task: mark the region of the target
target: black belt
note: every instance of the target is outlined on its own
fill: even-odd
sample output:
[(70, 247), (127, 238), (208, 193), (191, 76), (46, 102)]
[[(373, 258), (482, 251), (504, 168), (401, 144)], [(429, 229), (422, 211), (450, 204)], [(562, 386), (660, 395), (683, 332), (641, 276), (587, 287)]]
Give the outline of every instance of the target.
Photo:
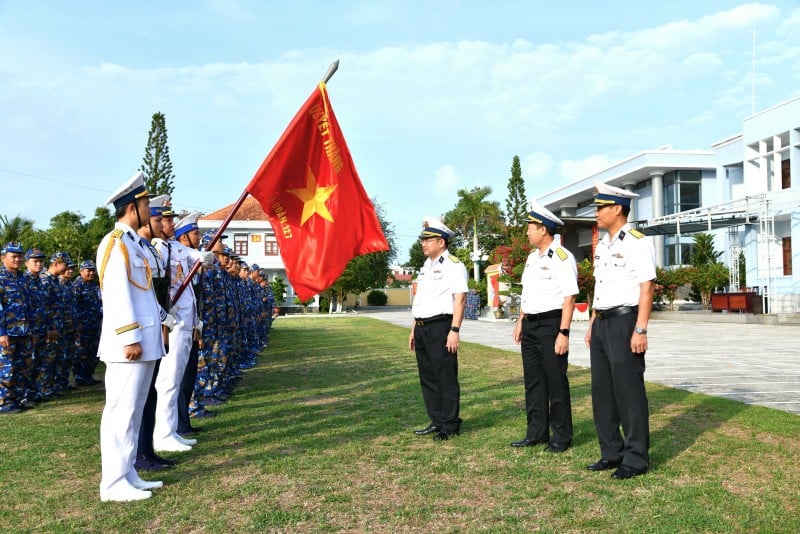
[(638, 313), (638, 305), (636, 306), (620, 306), (607, 309), (603, 310), (595, 310), (596, 315), (594, 316), (598, 319), (607, 319), (613, 317), (625, 315), (634, 313)]
[(435, 323), (447, 320), (452, 320), (453, 314), (442, 314), (434, 316), (427, 318), (415, 318), (415, 326), (426, 326)]
[(548, 319), (561, 318), (562, 314), (562, 309), (556, 309), (545, 312), (533, 314), (525, 314), (525, 320), (532, 321), (536, 321)]

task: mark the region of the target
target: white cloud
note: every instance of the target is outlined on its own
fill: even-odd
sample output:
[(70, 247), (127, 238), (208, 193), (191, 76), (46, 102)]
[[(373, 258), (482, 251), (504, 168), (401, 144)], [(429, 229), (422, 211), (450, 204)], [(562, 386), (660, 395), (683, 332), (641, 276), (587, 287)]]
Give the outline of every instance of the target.
[(555, 166), (553, 158), (548, 153), (540, 152), (536, 152), (525, 156), (521, 159), (522, 175), (526, 182), (538, 182), (544, 180), (548, 180), (553, 178), (553, 170)]
[(784, 36), (795, 37), (800, 33), (800, 8), (793, 11), (790, 15), (783, 20), (778, 28), (777, 33)]
[(437, 197), (452, 197), (458, 188), (461, 178), (453, 166), (449, 165), (445, 165), (437, 169), (434, 175), (434, 192)]
[(584, 158), (580, 160), (564, 160), (559, 164), (560, 173), (564, 180), (569, 182), (587, 177), (609, 167), (610, 162), (606, 155), (599, 155), (595, 154)]
[[(732, 130), (707, 134), (705, 143), (735, 132), (750, 109), (750, 47), (753, 23), (759, 30), (759, 102), (772, 106), (775, 93), (785, 98), (800, 87), (800, 9), (781, 19), (774, 5), (748, 4), (707, 16), (629, 32), (609, 32), (561, 42), (542, 43), (518, 38), (508, 42), (470, 40), (387, 46), (374, 45), (367, 50), (322, 48), (288, 49), (234, 57), (230, 62), (186, 63), (139, 63), (122, 64), (119, 55), (87, 65), (48, 49), (35, 38), (0, 40), (0, 50), (27, 50), (10, 67), (1, 65), (0, 104), (10, 110), (5, 136), (0, 131), (0, 156), (17, 154), (31, 167), (19, 171), (54, 174), (34, 167), (41, 153), (68, 169), (66, 179), (106, 184), (113, 171), (140, 163), (151, 113), (162, 110), (167, 116), (172, 157), (180, 180), (207, 182), (233, 176), (244, 184), (334, 58), (341, 58), (341, 68), (330, 84), (331, 98), (348, 140), (373, 157), (371, 176), (386, 176), (386, 196), (433, 185), (433, 194), (454, 201), (455, 191), (466, 183), (482, 185), (505, 173), (512, 154), (538, 150), (523, 157), (523, 176), (528, 184), (578, 179), (609, 164), (604, 155), (584, 156), (606, 150), (615, 158), (631, 144), (638, 150), (667, 142), (683, 143), (670, 132), (691, 135), (684, 126), (698, 126), (729, 117)], [(358, 21), (380, 20), (386, 16), (371, 5), (360, 12)], [(245, 1), (221, 16), (235, 18), (253, 6)], [(227, 3), (209, 0), (208, 9), (226, 11)], [(86, 168), (86, 154), (92, 154), (93, 169)], [(441, 160), (452, 162), (428, 174)], [(485, 161), (504, 162), (487, 170)], [(26, 60), (38, 68), (17, 68)], [(393, 205), (404, 205), (401, 198), (390, 198)], [(494, 188), (501, 197), (505, 181)]]

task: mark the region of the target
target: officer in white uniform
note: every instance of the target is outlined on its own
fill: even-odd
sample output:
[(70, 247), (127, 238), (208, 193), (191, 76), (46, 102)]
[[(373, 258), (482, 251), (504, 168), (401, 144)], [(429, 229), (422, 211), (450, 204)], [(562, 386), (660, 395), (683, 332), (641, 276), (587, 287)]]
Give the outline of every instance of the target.
[(555, 229), (563, 225), (562, 221), (543, 206), (533, 201), (527, 217), (529, 242), (537, 248), (528, 256), (522, 276), (521, 312), (513, 333), (514, 342), (521, 344), (525, 389), (527, 429), (525, 438), (510, 444), (516, 447), (531, 446), (540, 443), (548, 443), (545, 451), (557, 453), (565, 451), (572, 446), (573, 431), (569, 385), (567, 375), (570, 327), (576, 296), (578, 292), (576, 263), (573, 254), (555, 242)]
[[(191, 349), (193, 331), (199, 323), (195, 294), (190, 283), (171, 307), (170, 314), (175, 316), (176, 323), (169, 335), (169, 351), (167, 357), (162, 361), (155, 385), (157, 395), (156, 416), (153, 443), (156, 451), (188, 451), (197, 443), (197, 439), (181, 437), (177, 432), (178, 423), (177, 398)], [(175, 224), (174, 236), (167, 241), (156, 239), (154, 244), (162, 258), (170, 258), (170, 297), (173, 301), (177, 291), (197, 261), (213, 262), (213, 252), (201, 252), (184, 246), (176, 240), (180, 235), (197, 230), (197, 220), (201, 213), (195, 212), (186, 216)]]
[(651, 239), (629, 225), (627, 221), (631, 202), (638, 194), (597, 182), (595, 198), (597, 226), (607, 232), (597, 246), (594, 259), (595, 282), (592, 319), (585, 339), (590, 351), (593, 414), (602, 458), (586, 467), (594, 472), (617, 468), (612, 477), (618, 479), (628, 479), (645, 473), (649, 466), (649, 412), (644, 380), (647, 327), (652, 307), (654, 280), (656, 276), (654, 247)]
[[(166, 260), (162, 258), (152, 243), (153, 239), (162, 237), (162, 220), (168, 195), (160, 195), (150, 199), (150, 218), (148, 223), (138, 229), (141, 244), (150, 265), (154, 288), (158, 302), (162, 309), (166, 310), (170, 308), (169, 295), (169, 280), (166, 267)], [(157, 398), (155, 384), (162, 360), (156, 362), (153, 375), (148, 390), (147, 399), (144, 407), (138, 445), (137, 459), (135, 465), (137, 471), (160, 471), (168, 468), (178, 462), (161, 457), (155, 453), (153, 446), (153, 439)], [(168, 342), (165, 329), (162, 329), (162, 338), (165, 344)]]
[(145, 499), (151, 496), (149, 489), (161, 487), (161, 482), (146, 482), (139, 478), (134, 466), (143, 407), (155, 363), (164, 353), (161, 332), (161, 314), (152, 285), (151, 270), (136, 233), (139, 226), (147, 224), (149, 217), (149, 203), (143, 181), (143, 174), (138, 172), (114, 193), (107, 203), (114, 205), (116, 220), (114, 230), (105, 236), (99, 245), (96, 260), (103, 305), (102, 331), (98, 351), (99, 358), (106, 364), (105, 380), (106, 402), (100, 426), (102, 469), (100, 496), (102, 501), (129, 501)]
[(462, 420), (459, 416), (460, 392), (458, 377), (457, 351), (459, 344), (459, 330), (463, 319), (468, 275), (464, 265), (447, 251), (448, 242), (455, 233), (436, 218), (427, 217), (423, 224), (424, 229), (419, 237), (423, 252), (427, 258), (417, 278), (417, 287), (412, 306), (414, 321), (409, 339), (409, 348), (415, 350), (424, 402), (431, 422), (426, 428), (414, 432), (418, 435), (434, 434), (435, 440), (446, 440), (459, 433)]

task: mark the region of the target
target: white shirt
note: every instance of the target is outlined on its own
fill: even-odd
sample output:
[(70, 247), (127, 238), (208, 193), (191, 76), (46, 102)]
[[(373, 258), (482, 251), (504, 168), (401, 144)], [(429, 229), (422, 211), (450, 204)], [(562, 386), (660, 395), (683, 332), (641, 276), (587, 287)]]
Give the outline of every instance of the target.
[(534, 250), (527, 258), (521, 281), (523, 286), (521, 298), (521, 311), (526, 314), (535, 314), (562, 308), (565, 297), (579, 293), (577, 282), (577, 267), (573, 254), (563, 247), (557, 246), (553, 243), (546, 249)]
[(466, 293), (468, 289), (467, 283), (468, 277), (466, 269), (462, 263), (456, 257), (451, 255), (445, 250), (441, 256), (435, 260), (427, 258), (417, 278), (417, 287), (412, 306), (412, 314), (415, 318), (422, 319), (444, 314), (453, 314), (453, 294)]
[(656, 275), (654, 246), (651, 238), (633, 229), (626, 223), (614, 237), (607, 233), (598, 244), (595, 252), (594, 265), (595, 284), (593, 305), (595, 309), (602, 310), (618, 306), (635, 306), (639, 304), (640, 284), (655, 279)]

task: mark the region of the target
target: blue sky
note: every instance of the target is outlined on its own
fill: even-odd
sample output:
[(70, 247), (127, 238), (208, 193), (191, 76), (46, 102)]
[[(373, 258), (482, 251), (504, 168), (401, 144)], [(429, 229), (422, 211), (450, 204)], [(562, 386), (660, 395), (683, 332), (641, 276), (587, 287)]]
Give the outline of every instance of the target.
[(141, 165), (152, 113), (165, 113), (175, 180), (174, 204), (180, 209), (212, 211), (236, 200), (288, 123), (334, 59), (341, 67), (329, 84), (331, 100), (367, 192), (383, 206), (397, 233), (399, 259), (404, 260), (425, 215), (440, 215), (455, 206), (457, 189), (490, 185), (502, 207), (513, 155), (521, 156), (528, 197), (535, 197), (640, 151), (670, 145), (677, 149), (702, 149), (737, 132), (753, 108), (753, 35), (755, 30), (755, 111), (763, 110), (800, 93), (800, 4), (795, 0), (750, 4), (719, 0), (658, 2), (430, 1), (202, 1), (0, 1), (0, 214), (34, 219), (37, 227), (47, 227), (51, 216), (68, 208), (90, 218), (114, 189)]

